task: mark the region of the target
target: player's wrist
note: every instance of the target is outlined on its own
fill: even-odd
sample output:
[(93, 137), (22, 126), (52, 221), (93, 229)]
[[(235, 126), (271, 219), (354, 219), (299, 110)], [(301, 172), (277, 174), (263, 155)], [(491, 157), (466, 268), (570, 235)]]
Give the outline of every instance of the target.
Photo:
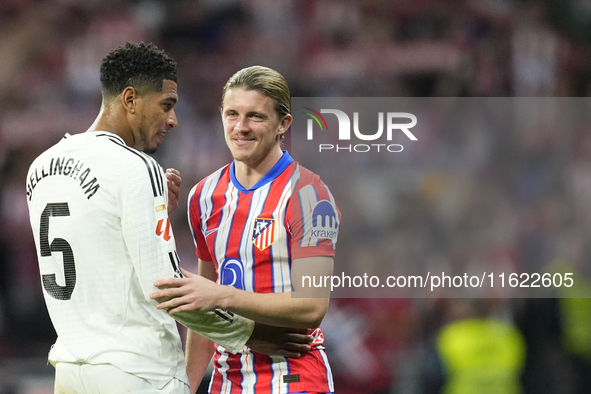
[(231, 286), (227, 286), (221, 285), (218, 300), (220, 310), (221, 309), (232, 311), (237, 307), (237, 300), (239, 300), (241, 291)]

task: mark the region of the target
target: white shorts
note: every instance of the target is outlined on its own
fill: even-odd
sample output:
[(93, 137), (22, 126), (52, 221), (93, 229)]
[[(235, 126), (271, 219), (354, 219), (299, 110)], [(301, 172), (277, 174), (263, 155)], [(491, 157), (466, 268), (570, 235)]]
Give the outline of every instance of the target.
[(107, 364), (101, 364), (97, 365), (76, 363), (59, 362), (55, 364), (55, 377), (54, 394), (151, 394), (190, 394), (190, 389), (188, 385), (177, 379), (173, 379), (162, 389), (157, 389), (147, 380), (125, 372), (114, 366)]

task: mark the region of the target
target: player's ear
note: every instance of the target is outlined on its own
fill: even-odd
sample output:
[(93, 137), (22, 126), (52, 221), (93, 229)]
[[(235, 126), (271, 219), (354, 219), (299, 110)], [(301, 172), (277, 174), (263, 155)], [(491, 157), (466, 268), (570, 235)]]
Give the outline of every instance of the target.
[(281, 136), (286, 133), (290, 126), (292, 122), (292, 118), (291, 114), (287, 114), (281, 119), (278, 131), (278, 135)]
[(137, 101), (139, 97), (137, 90), (134, 87), (128, 86), (123, 91), (121, 95), (121, 101), (122, 105), (126, 111), (131, 113), (135, 113), (137, 105)]

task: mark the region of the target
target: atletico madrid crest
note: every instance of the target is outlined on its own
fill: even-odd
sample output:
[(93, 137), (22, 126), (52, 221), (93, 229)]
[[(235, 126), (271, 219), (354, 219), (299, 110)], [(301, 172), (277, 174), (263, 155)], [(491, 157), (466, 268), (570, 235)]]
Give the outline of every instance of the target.
[(269, 247), (274, 241), (275, 225), (275, 219), (256, 218), (254, 221), (252, 241), (257, 248), (262, 251)]

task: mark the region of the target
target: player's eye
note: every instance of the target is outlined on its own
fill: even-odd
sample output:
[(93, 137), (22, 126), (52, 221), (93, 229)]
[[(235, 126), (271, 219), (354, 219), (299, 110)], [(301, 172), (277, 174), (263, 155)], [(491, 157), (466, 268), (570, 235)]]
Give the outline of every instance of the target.
[(169, 111), (173, 108), (175, 104), (171, 102), (164, 102), (162, 105), (163, 109), (168, 112)]

